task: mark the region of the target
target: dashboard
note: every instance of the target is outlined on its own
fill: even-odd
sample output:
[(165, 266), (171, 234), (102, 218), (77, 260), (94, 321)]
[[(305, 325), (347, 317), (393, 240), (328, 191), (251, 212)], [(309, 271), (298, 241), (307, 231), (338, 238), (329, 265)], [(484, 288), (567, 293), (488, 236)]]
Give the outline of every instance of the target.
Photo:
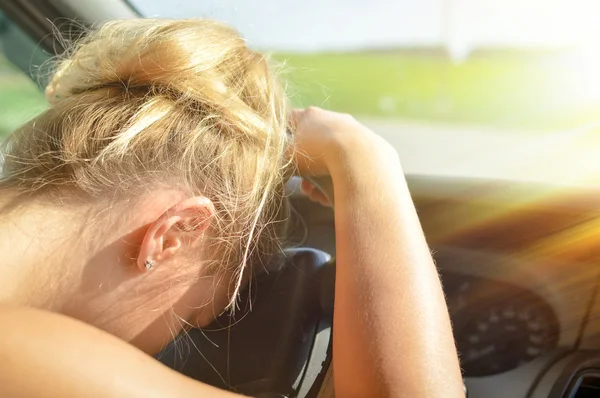
[[(527, 396), (536, 381), (537, 364), (546, 357), (582, 347), (600, 349), (600, 304), (595, 304), (597, 284), (600, 274), (600, 247), (593, 231), (600, 230), (599, 193), (559, 190), (554, 187), (498, 181), (478, 181), (409, 176), (408, 181), (425, 233), (433, 252), (446, 295), (464, 375), (471, 396), (488, 398), (508, 396), (503, 386), (511, 385), (513, 397)], [(294, 243), (335, 253), (335, 234), (332, 211), (310, 203), (299, 195), (292, 194)]]

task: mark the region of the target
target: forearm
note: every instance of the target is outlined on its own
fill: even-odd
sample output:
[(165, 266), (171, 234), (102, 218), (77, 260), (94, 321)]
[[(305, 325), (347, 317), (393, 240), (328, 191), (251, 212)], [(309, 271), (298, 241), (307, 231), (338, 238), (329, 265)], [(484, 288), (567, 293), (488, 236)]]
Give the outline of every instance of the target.
[(335, 190), (335, 213), (337, 254), (337, 265), (334, 331), (334, 372), (336, 395), (341, 398), (370, 396), (419, 397), (463, 397), (460, 370), (446, 305), (439, 279), (398, 161), (393, 159), (373, 165), (345, 163), (332, 171)]
[(66, 317), (28, 308), (0, 307), (0, 329), (2, 333), (0, 340), (0, 396), (21, 397), (43, 396), (62, 397), (118, 397), (127, 398), (198, 397), (220, 397), (225, 398), (238, 396), (194, 381), (165, 367), (152, 358), (122, 341), (101, 331)]

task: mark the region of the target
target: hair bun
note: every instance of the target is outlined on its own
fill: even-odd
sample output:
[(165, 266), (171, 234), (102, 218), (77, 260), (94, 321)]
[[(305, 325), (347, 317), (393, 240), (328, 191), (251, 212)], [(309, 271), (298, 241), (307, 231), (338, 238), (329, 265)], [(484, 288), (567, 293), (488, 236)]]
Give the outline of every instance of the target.
[(120, 87), (126, 91), (136, 87), (143, 87), (149, 92), (166, 91), (197, 100), (210, 102), (226, 93), (229, 77), (235, 74), (256, 55), (247, 49), (243, 40), (231, 28), (214, 21), (204, 20), (165, 21), (144, 19), (140, 20), (112, 21), (103, 25), (92, 34), (78, 41), (62, 60), (58, 61), (56, 71), (46, 89), (47, 100), (52, 104), (77, 94), (107, 87)]

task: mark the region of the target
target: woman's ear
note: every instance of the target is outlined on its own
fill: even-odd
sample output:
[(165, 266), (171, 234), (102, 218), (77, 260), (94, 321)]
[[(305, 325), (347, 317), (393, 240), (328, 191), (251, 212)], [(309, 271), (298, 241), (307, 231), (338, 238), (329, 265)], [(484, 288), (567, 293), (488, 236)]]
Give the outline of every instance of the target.
[(167, 210), (154, 222), (150, 225), (144, 236), (136, 262), (139, 270), (144, 271), (149, 270), (177, 254), (183, 245), (193, 242), (202, 237), (209, 226), (215, 213), (214, 205), (208, 198), (201, 196), (196, 196), (181, 201)]

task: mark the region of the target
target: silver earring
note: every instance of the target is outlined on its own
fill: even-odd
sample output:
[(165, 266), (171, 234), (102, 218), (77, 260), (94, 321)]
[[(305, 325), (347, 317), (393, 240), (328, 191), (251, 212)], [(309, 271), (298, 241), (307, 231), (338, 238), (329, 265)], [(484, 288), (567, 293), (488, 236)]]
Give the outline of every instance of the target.
[(148, 260), (145, 260), (145, 266), (147, 270), (151, 270), (152, 269), (154, 265), (154, 261), (150, 259), (146, 259)]

